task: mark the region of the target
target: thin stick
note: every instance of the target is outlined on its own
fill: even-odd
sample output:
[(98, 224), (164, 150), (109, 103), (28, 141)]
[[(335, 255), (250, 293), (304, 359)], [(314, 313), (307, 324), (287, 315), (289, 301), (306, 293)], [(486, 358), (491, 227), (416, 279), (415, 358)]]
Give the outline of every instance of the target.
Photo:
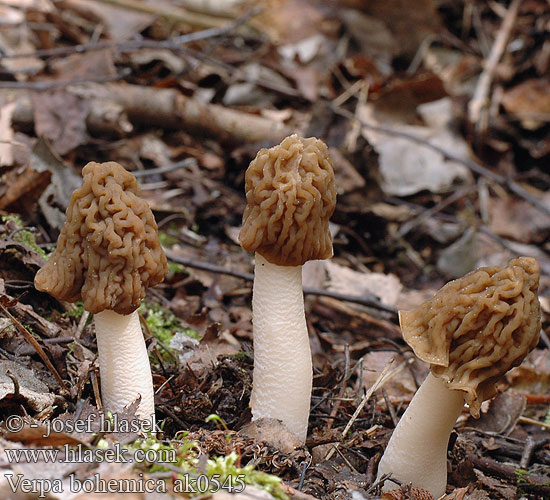
[(96, 406), (98, 410), (102, 410), (103, 409), (103, 405), (97, 377), (97, 373), (95, 369), (93, 369), (89, 371), (93, 391), (96, 402)]
[(337, 414), (345, 393), (346, 385), (349, 377), (350, 363), (350, 359), (349, 344), (346, 343), (344, 352), (345, 358), (345, 367), (343, 377), (341, 382), (339, 391), (337, 397), (333, 399), (334, 404), (329, 415), (331, 417), (328, 421), (325, 427), (325, 431), (331, 428), (334, 421), (332, 417), (336, 417)]
[(142, 177), (162, 174), (187, 167), (192, 165), (197, 166), (198, 164), (196, 158), (188, 158), (183, 160), (167, 166), (156, 168), (144, 170), (133, 171), (132, 174), (136, 177)]
[(38, 58), (44, 58), (64, 56), (76, 53), (82, 53), (107, 49), (113, 49), (118, 52), (127, 52), (145, 49), (179, 49), (183, 45), (193, 42), (225, 35), (229, 33), (247, 22), (250, 18), (255, 16), (262, 10), (261, 7), (256, 7), (237, 19), (218, 28), (212, 28), (190, 33), (166, 40), (157, 41), (153, 40), (132, 40), (119, 43), (108, 41), (104, 41), (86, 44), (81, 44), (68, 47), (61, 47), (49, 49), (42, 49), (31, 52), (12, 54), (0, 54), (0, 61), (7, 59), (12, 59), (33, 57)]
[(404, 223), (396, 233), (396, 238), (402, 238), (412, 230), (424, 222), (427, 218), (431, 217), (453, 203), (457, 201), (476, 189), (476, 185), (472, 185), (456, 190), (455, 192), (432, 207), (425, 210), (417, 216)]
[(349, 111), (333, 104), (329, 100), (328, 104), (334, 113), (344, 117), (352, 121), (357, 121), (365, 128), (391, 136), (402, 138), (426, 147), (443, 155), (443, 157), (449, 160), (460, 163), (468, 168), (473, 172), (492, 180), (506, 187), (512, 192), (534, 205), (538, 210), (547, 215), (550, 215), (550, 208), (541, 202), (538, 198), (534, 197), (513, 181), (486, 168), (476, 162), (453, 155), (441, 147), (434, 144), (427, 140), (405, 132), (384, 127), (373, 125), (357, 117)]
[(110, 75), (94, 77), (90, 77), (67, 80), (39, 81), (32, 82), (14, 81), (0, 81), (0, 89), (23, 89), (39, 91), (43, 91), (61, 88), (73, 85), (88, 83), (104, 83), (116, 81), (123, 79), (131, 73), (130, 68), (126, 68), (114, 75)]
[(532, 425), (536, 425), (541, 427), (545, 429), (550, 429), (550, 424), (527, 417), (523, 416), (520, 416), (518, 420), (518, 422), (519, 422)]
[[(396, 367), (390, 370), (393, 364), (394, 359), (392, 359), (385, 367), (375, 382), (364, 395), (360, 403), (342, 432), (342, 438), (344, 438), (349, 430), (351, 428), (361, 412), (368, 401), (377, 389), (384, 385), (386, 382), (392, 378), (403, 369), (407, 362), (403, 362)], [(338, 447), (340, 443), (336, 443), (334, 447), (329, 452), (325, 458), (325, 460), (330, 460), (334, 453), (336, 448)]]
[(202, 27), (218, 27), (225, 22), (224, 18), (207, 15), (193, 12), (180, 8), (172, 6), (170, 9), (158, 7), (153, 4), (149, 4), (139, 0), (94, 0), (98, 2), (125, 8), (154, 15), (163, 17), (172, 21), (185, 23)]
[(498, 64), (506, 47), (517, 15), (521, 0), (513, 0), (507, 12), (493, 44), (489, 55), (485, 62), (483, 70), (478, 80), (473, 96), (468, 105), (468, 113), (470, 122), (476, 124), (476, 128), (479, 129), (479, 123), (482, 112), (487, 106), (489, 100), (488, 97), (493, 78)]
[[(397, 308), (383, 304), (378, 299), (373, 296), (362, 296), (362, 297), (344, 294), (308, 287), (304, 287), (303, 292), (307, 295), (311, 295), (322, 296), (375, 308), (392, 314), (396, 318), (398, 313)], [(242, 272), (229, 269), (217, 265), (199, 261), (177, 255), (165, 248), (166, 257), (172, 261), (186, 266), (211, 272), (219, 274), (223, 274), (239, 278), (248, 281), (254, 281), (254, 275), (251, 273)]]

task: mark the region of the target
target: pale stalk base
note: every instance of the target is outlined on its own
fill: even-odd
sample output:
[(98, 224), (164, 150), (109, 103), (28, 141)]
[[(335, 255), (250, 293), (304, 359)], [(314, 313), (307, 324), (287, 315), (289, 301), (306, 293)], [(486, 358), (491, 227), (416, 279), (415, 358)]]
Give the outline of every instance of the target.
[[(450, 434), (464, 405), (463, 392), (448, 389), (444, 381), (434, 376), (430, 373), (414, 396), (395, 429), (379, 464), (377, 480), (383, 475), (392, 472), (392, 477), (400, 481), (405, 485), (412, 483), (413, 487), (427, 489), (436, 500), (445, 493), (447, 481), (447, 451)], [(384, 491), (396, 488), (396, 484), (386, 480)]]
[(254, 351), (253, 389), (251, 397), (251, 405), (253, 420), (265, 417), (282, 420), (286, 427), (304, 443), (306, 438), (312, 386), (312, 364), (308, 333), (305, 318), (302, 287), (301, 266), (279, 266), (270, 263), (256, 252), (255, 263), (255, 275), (253, 289), (253, 329)]
[(129, 315), (121, 315), (112, 311), (107, 310), (94, 315), (100, 368), (102, 401), (105, 409), (114, 412), (121, 412), (123, 408), (131, 404), (141, 395), (141, 401), (135, 416), (143, 420), (150, 420), (154, 414), (154, 397), (152, 377), (148, 355), (137, 311)]

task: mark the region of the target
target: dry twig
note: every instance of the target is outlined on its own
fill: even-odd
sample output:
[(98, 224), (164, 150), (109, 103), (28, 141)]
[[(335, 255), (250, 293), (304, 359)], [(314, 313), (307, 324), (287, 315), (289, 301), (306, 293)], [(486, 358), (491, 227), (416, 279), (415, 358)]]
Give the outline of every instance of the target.
[(470, 122), (475, 124), (477, 130), (484, 131), (487, 125), (485, 120), (482, 115), (483, 111), (487, 109), (489, 98), (488, 98), (491, 85), (497, 66), (507, 45), (521, 1), (522, 0), (513, 0), (511, 3), (493, 44), (489, 55), (485, 62), (483, 70), (477, 82), (475, 90), (468, 106), (468, 113)]
[[(392, 314), (395, 319), (397, 318), (397, 308), (383, 304), (376, 298), (372, 296), (366, 296), (360, 297), (308, 287), (304, 287), (303, 292), (307, 295), (313, 295), (331, 298), (358, 304), (381, 310)], [(221, 266), (179, 256), (170, 251), (165, 249), (165, 252), (168, 259), (185, 266), (220, 274), (223, 274), (243, 279), (247, 281), (253, 281), (255, 276), (251, 273), (246, 273), (225, 268)]]
[[(8, 317), (17, 330), (31, 346), (32, 345), (40, 357), (59, 383), (63, 391), (67, 394), (69, 393), (67, 386), (56, 369), (51, 362), (43, 349), (38, 342), (16, 318), (10, 313), (5, 305), (0, 300), (0, 308), (4, 314)], [(9, 308), (10, 303), (8, 303)]]
[(365, 121), (358, 118), (351, 112), (329, 102), (329, 105), (334, 113), (344, 117), (352, 121), (359, 121), (362, 127), (367, 128), (380, 133), (386, 134), (390, 136), (399, 137), (429, 148), (441, 154), (445, 158), (452, 161), (460, 163), (470, 169), (471, 171), (505, 186), (512, 192), (529, 202), (544, 214), (550, 215), (550, 208), (535, 197), (530, 194), (515, 182), (484, 167), (474, 161), (455, 156), (439, 146), (433, 144), (429, 141), (406, 132), (370, 124)]

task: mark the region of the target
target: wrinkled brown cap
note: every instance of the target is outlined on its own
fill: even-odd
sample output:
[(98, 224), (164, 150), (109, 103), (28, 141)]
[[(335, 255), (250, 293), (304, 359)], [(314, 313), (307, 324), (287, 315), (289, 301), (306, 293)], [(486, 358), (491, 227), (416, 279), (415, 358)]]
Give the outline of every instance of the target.
[(139, 187), (134, 176), (117, 163), (111, 162), (101, 164), (90, 162), (82, 169), (83, 185), (73, 192), (67, 211), (67, 218), (58, 240), (56, 249), (46, 264), (35, 276), (35, 288), (49, 293), (58, 299), (71, 302), (82, 300), (87, 311), (94, 313), (109, 309), (121, 314), (129, 314), (137, 308), (145, 294), (145, 289), (162, 281), (167, 273), (167, 260), (158, 240), (157, 226), (148, 203), (139, 197)]
[(243, 218), (243, 224), (239, 237), (240, 242), (245, 251), (258, 252), (271, 263), (284, 266), (299, 266), (310, 260), (330, 258), (333, 254), (331, 237), (328, 227), (329, 219), (334, 210), (336, 202), (336, 189), (333, 170), (327, 147), (322, 141), (314, 137), (306, 139), (293, 135), (284, 139), (281, 144), (269, 149), (261, 149), (247, 170), (245, 184), (247, 203)]
[(465, 399), (473, 416), (478, 417), (481, 402), (496, 395), (496, 382), (511, 368), (520, 364), (527, 354), (537, 345), (541, 326), (539, 301), (537, 295), (539, 280), (539, 267), (536, 259), (521, 257), (510, 261), (506, 267), (493, 267), (481, 268), (443, 286), (433, 298), (424, 303), (414, 311), (400, 312), (400, 322), (404, 338), (421, 360), (431, 363), (431, 372), (449, 382), (449, 388), (466, 392)]

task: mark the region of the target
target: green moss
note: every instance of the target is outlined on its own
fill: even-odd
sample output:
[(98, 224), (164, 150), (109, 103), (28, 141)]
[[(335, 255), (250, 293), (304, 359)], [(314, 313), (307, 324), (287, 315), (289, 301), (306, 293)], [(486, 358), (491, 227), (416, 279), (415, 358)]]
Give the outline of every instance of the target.
[(516, 484), (521, 485), (519, 484), (526, 483), (527, 481), (527, 477), (529, 476), (529, 472), (524, 469), (519, 469), (519, 468), (514, 470), (514, 472), (516, 476)]
[(66, 315), (70, 318), (75, 319), (80, 319), (82, 316), (85, 310), (82, 301), (77, 301), (73, 304), (73, 308), (68, 311), (67, 311)]
[(36, 252), (43, 258), (47, 260), (49, 256), (42, 248), (37, 245), (35, 237), (33, 233), (27, 229), (24, 229), (24, 225), (20, 217), (16, 215), (9, 215), (5, 216), (2, 216), (2, 222), (13, 222), (16, 228), (13, 234), (13, 240), (18, 242), (24, 245), (28, 248)]
[[(282, 480), (277, 477), (254, 469), (254, 465), (237, 466), (239, 458), (237, 453), (233, 452), (226, 456), (214, 457), (206, 461), (206, 465), (201, 466), (199, 460), (200, 450), (197, 443), (187, 439), (187, 433), (183, 432), (180, 440), (174, 442), (168, 441), (164, 442), (151, 435), (144, 439), (137, 440), (129, 445), (129, 450), (141, 450), (149, 456), (156, 456), (166, 461), (140, 462), (151, 472), (175, 471), (173, 468), (166, 468), (165, 463), (182, 471), (175, 475), (174, 487), (186, 492), (204, 493), (208, 491), (214, 492), (223, 489), (229, 492), (240, 492), (248, 485), (263, 489), (276, 498), (283, 500), (289, 500), (281, 485)], [(210, 481), (201, 481), (206, 475)]]
[(143, 301), (139, 309), (144, 318), (151, 333), (160, 343), (162, 348), (167, 350), (167, 356), (169, 357), (174, 354), (172, 349), (168, 347), (176, 332), (180, 332), (189, 337), (196, 339), (200, 339), (199, 333), (193, 328), (186, 327), (181, 319), (176, 316), (170, 311), (155, 304), (150, 304)]
[(178, 239), (172, 235), (168, 233), (163, 231), (159, 231), (158, 235), (159, 241), (160, 242), (162, 246), (169, 247), (177, 243), (178, 243)]
[(229, 484), (233, 486), (238, 486), (235, 480), (240, 477), (245, 484), (257, 487), (266, 491), (276, 498), (284, 500), (289, 499), (281, 485), (282, 481), (279, 477), (259, 471), (255, 470), (253, 465), (247, 465), (243, 467), (239, 467), (235, 464), (238, 462), (238, 456), (236, 452), (231, 452), (228, 456), (216, 457), (207, 461), (207, 475), (211, 477), (219, 475), (218, 481), (223, 484)]
[(176, 274), (188, 274), (184, 266), (178, 263), (172, 261), (168, 261), (168, 276), (170, 277)]

